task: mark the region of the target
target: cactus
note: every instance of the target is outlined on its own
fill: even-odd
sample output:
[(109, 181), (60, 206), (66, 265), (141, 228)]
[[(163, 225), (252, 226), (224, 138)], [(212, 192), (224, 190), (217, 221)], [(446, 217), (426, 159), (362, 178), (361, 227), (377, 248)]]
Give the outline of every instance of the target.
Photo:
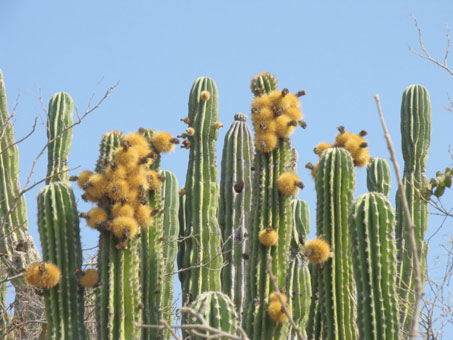
[(217, 291), (221, 290), (221, 269), (222, 265), (221, 232), (217, 220), (218, 198), (219, 190), (217, 180), (216, 153), (215, 144), (218, 134), (218, 95), (216, 86), (213, 80), (202, 76), (196, 80), (192, 87), (189, 100), (189, 114), (188, 118), (190, 127), (194, 129), (195, 133), (187, 138), (190, 143), (190, 154), (185, 186), (186, 198), (185, 210), (186, 220), (186, 225), (182, 233), (182, 237), (193, 235), (184, 241), (184, 252), (181, 270), (190, 267), (192, 269), (184, 271), (182, 284), (183, 304), (187, 304), (201, 293), (210, 290)]
[(61, 279), (58, 285), (53, 288), (44, 291), (47, 319), (47, 339), (86, 339), (86, 332), (84, 322), (84, 306), (83, 291), (74, 272), (82, 266), (82, 255), (78, 214), (74, 195), (68, 179), (67, 170), (67, 159), (72, 139), (72, 118), (74, 107), (72, 99), (67, 93), (62, 92), (54, 95), (49, 102), (48, 119), (47, 127), (49, 143), (48, 149), (49, 155), (48, 159), (47, 184), (40, 192), (38, 196), (38, 226), (43, 252), (43, 260), (54, 264), (61, 270)]
[(399, 339), (399, 326), (398, 299), (396, 287), (396, 247), (394, 237), (394, 230), (395, 220), (393, 210), (386, 196), (377, 192), (363, 194), (355, 200), (351, 209), (349, 217), (351, 236), (354, 271), (357, 284), (358, 299), (358, 317), (357, 321), (361, 339), (368, 340), (389, 339)]
[(312, 270), (314, 290), (308, 332), (309, 339), (358, 339), (355, 324), (355, 309), (353, 301), (354, 291), (354, 280), (352, 270), (351, 247), (349, 235), (350, 231), (348, 224), (348, 214), (352, 199), (355, 183), (355, 174), (351, 154), (343, 148), (336, 147), (328, 149), (322, 154), (316, 176), (315, 183), (317, 195), (317, 236), (323, 235), (325, 239), (333, 249), (334, 254), (333, 258), (325, 263), (321, 269), (318, 265)]
[[(228, 296), (220, 292), (215, 292), (209, 291), (201, 294), (192, 302), (191, 307), (193, 309), (200, 315), (201, 315), (208, 325), (218, 330), (221, 330), (230, 334), (236, 334), (238, 325), (238, 319), (234, 304)], [(191, 324), (198, 324), (202, 321), (196, 316), (192, 315), (189, 320)], [(206, 336), (210, 335), (208, 331), (205, 336), (201, 337), (193, 336), (189, 339), (196, 340), (206, 339)]]
[(375, 158), (367, 165), (367, 187), (370, 192), (378, 192), (383, 194), (387, 197), (389, 196), (391, 185), (391, 177), (390, 168), (387, 161), (382, 158)]
[[(25, 284), (23, 277), (15, 277), (31, 263), (39, 261), (40, 256), (33, 239), (28, 232), (28, 222), (26, 212), (26, 203), (19, 182), (19, 157), (18, 148), (14, 136), (14, 129), (8, 113), (6, 91), (3, 79), (3, 74), (0, 69), (0, 179), (0, 253), (7, 255), (0, 257), (0, 271), (16, 278), (11, 281), (16, 293), (14, 303), (14, 318), (17, 324), (32, 319), (41, 319), (44, 311), (36, 301), (40, 299), (29, 286)], [(16, 332), (18, 337), (24, 336), (19, 328)], [(41, 327), (35, 323), (29, 330)], [(0, 310), (0, 316), (4, 312)]]
[[(282, 173), (293, 169), (291, 141), (287, 138), (281, 138), (273, 151), (267, 152), (256, 151), (254, 162), (253, 203), (252, 209), (253, 215), (250, 222), (251, 233), (251, 249), (249, 266), (247, 295), (248, 307), (243, 323), (246, 333), (253, 339), (285, 339), (290, 331), (288, 324), (277, 324), (269, 316), (267, 310), (269, 296), (274, 289), (270, 282), (270, 276), (267, 271), (268, 254), (272, 259), (271, 267), (279, 288), (285, 288), (290, 260), (290, 249), (292, 233), (291, 195), (285, 196), (278, 192), (277, 180)], [(256, 76), (252, 81), (257, 84), (264, 84), (261, 88), (255, 91), (256, 94), (265, 94), (276, 90), (276, 81), (267, 81), (275, 78), (267, 73)], [(257, 237), (262, 228), (272, 227), (278, 234), (278, 244), (273, 247), (264, 247)], [(256, 90), (256, 85), (252, 85)]]
[[(307, 202), (300, 200), (293, 200), (291, 203), (293, 212), (294, 226), (293, 239), (291, 243), (291, 259), (289, 267), (288, 283), (286, 289), (290, 296), (290, 308), (293, 314), (294, 321), (301, 331), (303, 336), (306, 337), (306, 330), (309, 314), (311, 295), (311, 287), (310, 274), (307, 261), (302, 255), (303, 249), (303, 245), (307, 239), (310, 227), (310, 221), (309, 208)], [(291, 338), (295, 340), (296, 336), (294, 329), (291, 332)]]
[[(129, 241), (129, 247), (125, 250), (116, 248), (117, 241), (111, 232), (101, 231), (99, 238), (98, 269), (100, 280), (100, 286), (97, 291), (96, 302), (97, 337), (101, 340), (139, 339), (141, 334), (140, 329), (134, 326), (135, 321), (140, 323), (142, 312), (139, 307), (141, 302), (141, 295), (139, 275), (139, 246), (140, 240), (136, 238)], [(96, 172), (102, 173), (113, 158), (114, 150), (121, 145), (123, 137), (122, 132), (114, 131), (103, 135), (100, 146), (100, 155), (96, 167)]]
[(246, 279), (249, 261), (247, 257), (250, 253), (249, 232), (247, 223), (251, 209), (252, 185), (252, 175), (251, 170), (254, 150), (251, 132), (246, 122), (247, 116), (238, 112), (234, 117), (235, 121), (225, 136), (221, 167), (219, 224), (223, 233), (224, 257), (226, 264), (222, 271), (222, 289), (224, 293), (231, 297), (237, 309), (238, 317), (241, 322), (246, 300), (245, 292), (247, 283)]
[[(422, 286), (424, 286), (426, 275), (426, 267), (427, 245), (424, 238), (427, 229), (428, 215), (428, 202), (421, 196), (428, 183), (425, 173), (431, 134), (431, 105), (428, 91), (422, 85), (411, 85), (406, 88), (402, 96), (401, 115), (401, 139), (404, 162), (404, 170), (403, 183), (406, 198), (415, 228), (414, 232), (415, 236), (417, 252), (420, 261)], [(407, 331), (411, 325), (415, 297), (414, 286), (414, 272), (412, 268), (412, 258), (407, 233), (408, 225), (405, 219), (398, 192), (396, 198), (396, 235), (399, 265), (399, 298), (406, 303), (406, 308), (401, 308), (401, 316), (400, 321), (402, 329)]]

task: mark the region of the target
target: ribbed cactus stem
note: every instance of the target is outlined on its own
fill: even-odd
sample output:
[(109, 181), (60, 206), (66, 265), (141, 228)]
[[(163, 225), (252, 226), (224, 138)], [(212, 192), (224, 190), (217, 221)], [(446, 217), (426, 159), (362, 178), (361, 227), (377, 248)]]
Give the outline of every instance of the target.
[[(67, 161), (72, 140), (72, 128), (68, 128), (72, 124), (73, 104), (71, 97), (65, 93), (58, 93), (52, 97), (49, 105), (48, 122), (49, 152), (48, 167), (48, 176), (53, 176), (47, 180), (47, 184), (40, 192), (38, 196), (38, 226), (43, 252), (43, 260), (54, 264), (60, 269), (61, 279), (58, 285), (45, 292), (46, 313), (48, 322), (47, 329), (47, 339), (86, 339), (86, 331), (84, 323), (84, 308), (83, 289), (78, 283), (75, 271), (82, 267), (82, 254), (80, 236), (79, 220), (75, 197), (66, 173), (54, 176), (59, 172), (66, 171)], [(56, 141), (55, 136), (61, 136)], [(63, 135), (61, 132), (66, 129)]]
[(388, 163), (385, 159), (381, 158), (373, 158), (371, 162), (367, 166), (367, 187), (370, 192), (378, 192), (384, 194), (387, 198), (390, 192), (391, 186), (391, 175), (390, 168)]
[[(28, 232), (28, 225), (25, 196), (20, 194), (21, 190), (19, 179), (19, 157), (18, 148), (14, 136), (14, 130), (7, 107), (7, 100), (2, 71), (0, 71), (0, 179), (0, 253), (7, 254), (0, 263), (0, 272), (8, 273), (8, 276), (16, 276), (31, 263), (39, 261), (40, 257), (39, 253), (32, 238)], [(23, 277), (17, 277), (11, 281), (16, 293), (14, 303), (14, 316), (18, 323), (43, 318), (43, 311), (39, 303), (35, 302), (40, 299), (29, 286), (25, 284)], [(26, 335), (17, 327), (16, 334), (19, 338)], [(40, 326), (32, 324), (29, 329), (33, 328)]]
[(315, 267), (313, 273), (317, 280), (312, 283), (317, 286), (311, 303), (317, 304), (317, 311), (311, 311), (310, 319), (309, 339), (327, 339), (331, 340), (348, 339), (357, 339), (357, 331), (355, 325), (355, 318), (354, 295), (350, 290), (355, 286), (354, 282), (351, 256), (350, 231), (348, 224), (348, 214), (352, 201), (355, 184), (355, 174), (351, 154), (345, 149), (336, 147), (328, 149), (322, 154), (316, 175), (315, 182), (317, 197), (317, 235), (323, 237), (331, 247), (334, 254), (332, 258), (323, 264), (322, 268)]
[[(306, 330), (309, 314), (311, 299), (311, 279), (307, 261), (303, 255), (303, 245), (307, 239), (310, 228), (310, 217), (308, 203), (302, 200), (293, 200), (291, 203), (293, 213), (294, 225), (294, 232), (293, 239), (291, 243), (291, 259), (289, 267), (289, 272), (287, 288), (287, 292), (290, 297), (290, 308), (294, 321), (301, 331), (303, 336), (306, 337)], [(294, 340), (297, 336), (293, 329), (291, 335)]]
[(189, 105), (189, 123), (196, 133), (188, 137), (190, 144), (190, 154), (185, 186), (186, 196), (186, 214), (187, 222), (184, 236), (193, 235), (185, 240), (183, 265), (181, 269), (192, 268), (184, 273), (182, 285), (183, 303), (186, 304), (203, 292), (210, 290), (221, 290), (221, 272), (222, 264), (221, 233), (218, 223), (217, 217), (219, 188), (217, 181), (216, 150), (215, 144), (218, 136), (218, 100), (217, 87), (212, 79), (203, 76), (195, 81), (190, 92)]
[[(210, 291), (200, 294), (190, 307), (203, 317), (204, 320), (207, 321), (208, 325), (216, 329), (220, 330), (236, 336), (237, 332), (238, 322), (234, 304), (228, 296), (220, 292), (214, 292)], [(195, 316), (191, 316), (188, 322), (191, 324), (199, 324), (202, 322)], [(206, 339), (206, 337), (201, 337), (193, 336), (189, 339), (196, 340)], [(208, 333), (205, 335), (213, 335)]]
[[(11, 325), (11, 317), (9, 312), (7, 309), (6, 297), (7, 293), (7, 283), (5, 282), (0, 284), (0, 338), (7, 340), (13, 340), (12, 335), (8, 329)], [(0, 282), (6, 278), (6, 273), (2, 273), (0, 276)]]
[(268, 72), (263, 72), (253, 77), (251, 81), (251, 89), (252, 93), (256, 96), (258, 96), (263, 93), (268, 93), (278, 88), (278, 82), (274, 75)]
[[(428, 202), (421, 196), (428, 183), (425, 174), (431, 135), (431, 105), (428, 91), (422, 85), (410, 85), (405, 90), (402, 97), (401, 114), (401, 121), (402, 149), (404, 160), (404, 173), (403, 180), (406, 198), (415, 228), (414, 232), (417, 251), (420, 263), (421, 281), (423, 287), (426, 279), (426, 267), (427, 245), (424, 239), (427, 228), (428, 218)], [(403, 332), (408, 330), (412, 322), (413, 306), (415, 299), (415, 288), (414, 273), (408, 233), (408, 224), (404, 216), (403, 208), (397, 191), (396, 202), (396, 219), (397, 223), (396, 232), (399, 265), (399, 294), (401, 299), (407, 302), (407, 308), (401, 308), (401, 316), (400, 320)]]
[(237, 309), (240, 323), (245, 306), (247, 278), (250, 249), (249, 235), (250, 231), (247, 223), (251, 212), (252, 186), (252, 166), (254, 150), (252, 133), (246, 122), (247, 116), (238, 112), (234, 117), (234, 122), (225, 136), (222, 158), (220, 189), (220, 207), (219, 222), (223, 235), (224, 260), (227, 264), (222, 270), (222, 291), (231, 297)]
[(46, 184), (59, 181), (68, 180), (67, 166), (67, 162), (73, 135), (73, 129), (69, 127), (73, 124), (73, 118), (74, 104), (70, 95), (64, 92), (60, 92), (53, 95), (49, 103), (47, 127), (47, 134), (49, 143), (48, 148), (48, 167)]
[(393, 234), (395, 222), (394, 214), (388, 198), (379, 192), (370, 192), (362, 195), (354, 201), (349, 217), (351, 236), (354, 271), (357, 287), (358, 325), (361, 340), (378, 340), (383, 339), (394, 340), (399, 339), (399, 317), (398, 308), (399, 304), (396, 286), (396, 246)]
[[(280, 139), (278, 145), (274, 151), (267, 153), (256, 151), (254, 163), (252, 210), (253, 214), (250, 221), (251, 225), (251, 250), (249, 262), (247, 300), (249, 305), (243, 323), (244, 327), (250, 338), (255, 339), (285, 339), (289, 333), (288, 323), (279, 324), (272, 320), (267, 311), (270, 293), (275, 290), (271, 284), (267, 269), (268, 253), (271, 257), (273, 274), (276, 278), (279, 288), (285, 288), (287, 279), (290, 260), (290, 248), (292, 236), (292, 220), (291, 202), (292, 196), (285, 196), (279, 193), (277, 186), (277, 180), (282, 173), (292, 170), (292, 151), (290, 139)], [(271, 226), (278, 234), (278, 242), (276, 246), (270, 247), (263, 246), (258, 239), (258, 235), (261, 230)], [(267, 74), (260, 74), (256, 80), (261, 84), (266, 84)], [(262, 94), (276, 89), (274, 82), (269, 88), (265, 87)]]
[[(134, 326), (134, 323), (140, 323), (142, 319), (140, 279), (140, 259), (139, 248), (140, 240), (137, 238), (129, 240), (127, 249), (116, 249), (117, 241), (111, 232), (101, 231), (99, 238), (98, 269), (100, 285), (97, 291), (96, 300), (97, 337), (101, 340), (116, 340), (139, 339), (141, 335), (140, 328)], [(108, 164), (113, 160), (113, 153), (122, 144), (123, 134), (117, 130), (103, 134), (100, 146), (100, 156), (97, 163), (96, 172), (103, 172)]]

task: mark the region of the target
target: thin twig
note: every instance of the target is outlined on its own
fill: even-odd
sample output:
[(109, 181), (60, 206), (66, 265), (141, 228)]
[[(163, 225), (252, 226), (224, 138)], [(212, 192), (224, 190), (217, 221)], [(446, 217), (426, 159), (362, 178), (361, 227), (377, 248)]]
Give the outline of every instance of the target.
[(418, 325), (420, 313), (420, 306), (423, 296), (423, 288), (421, 281), (420, 264), (416, 244), (414, 232), (415, 228), (406, 198), (403, 183), (400, 174), (399, 166), (397, 162), (393, 146), (390, 135), (386, 126), (380, 102), (379, 94), (374, 95), (380, 119), (387, 145), (395, 171), (398, 183), (400, 198), (403, 208), (405, 218), (409, 229), (406, 232), (408, 236), (410, 252), (412, 256), (413, 261), (412, 265), (414, 273), (415, 293), (414, 310), (412, 322), (409, 334), (409, 339), (416, 339), (418, 330)]

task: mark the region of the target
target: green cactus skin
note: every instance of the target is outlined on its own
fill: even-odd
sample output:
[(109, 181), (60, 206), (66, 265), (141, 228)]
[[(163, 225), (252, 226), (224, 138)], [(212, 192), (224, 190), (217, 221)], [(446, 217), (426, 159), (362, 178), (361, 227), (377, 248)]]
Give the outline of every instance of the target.
[[(179, 235), (179, 223), (178, 219), (179, 207), (178, 182), (176, 177), (172, 172), (164, 170), (161, 174), (165, 176), (165, 181), (162, 190), (162, 197), (164, 201), (163, 228), (163, 235), (164, 239), (163, 250), (164, 269), (163, 282), (163, 289), (161, 302), (163, 317), (170, 325), (173, 323), (173, 298), (174, 294), (173, 281), (173, 274), (175, 271), (175, 259), (178, 251), (177, 244), (177, 239)], [(164, 339), (172, 339), (171, 335), (167, 330), (164, 334)]]
[[(6, 304), (7, 284), (6, 282), (1, 284), (0, 285), (0, 335), (3, 339), (8, 340), (13, 340), (12, 335), (8, 333), (8, 328), (11, 324), (11, 318), (10, 314), (7, 309)], [(0, 274), (0, 281), (5, 279), (6, 278), (6, 274), (7, 273), (3, 274), (4, 273)]]
[(357, 287), (358, 324), (360, 339), (367, 340), (395, 340), (399, 339), (399, 324), (398, 299), (396, 285), (396, 246), (394, 236), (395, 217), (390, 203), (385, 195), (377, 192), (363, 194), (354, 201), (349, 215), (354, 271)]
[(322, 267), (316, 266), (313, 271), (314, 280), (312, 285), (317, 285), (314, 290), (312, 304), (318, 304), (311, 311), (308, 331), (309, 339), (321, 339), (338, 340), (357, 339), (357, 332), (355, 324), (354, 289), (355, 285), (353, 275), (351, 254), (350, 233), (348, 225), (348, 214), (352, 201), (355, 184), (355, 171), (350, 153), (344, 149), (336, 147), (326, 150), (321, 157), (315, 180), (317, 195), (317, 236), (324, 235), (325, 240), (329, 243), (334, 253), (333, 258), (324, 263)]
[(264, 72), (257, 75), (252, 78), (250, 87), (253, 94), (256, 96), (260, 95), (262, 93), (268, 93), (278, 88), (278, 82), (274, 75), (268, 72)]
[[(134, 323), (141, 323), (142, 310), (139, 308), (142, 302), (139, 276), (140, 270), (139, 237), (129, 241), (128, 248), (124, 250), (116, 248), (117, 241), (111, 232), (101, 231), (99, 239), (98, 270), (101, 285), (97, 288), (96, 303), (97, 337), (101, 340), (124, 340), (128, 339), (137, 340), (141, 338), (141, 331), (139, 327), (134, 327)], [(113, 158), (114, 150), (121, 145), (123, 136), (119, 130), (103, 134), (100, 146), (100, 155), (96, 168), (96, 172), (103, 172), (107, 165)]]
[[(184, 246), (185, 242), (184, 238), (186, 234), (186, 227), (187, 223), (186, 218), (186, 196), (184, 192), (179, 192), (179, 211), (178, 215), (179, 223), (179, 231), (178, 246), (177, 261), (178, 273), (178, 277), (181, 283), (184, 281), (184, 277), (185, 271), (180, 271), (183, 267), (185, 250)], [(183, 187), (180, 191), (186, 191)]]
[[(291, 197), (282, 195), (278, 192), (277, 180), (281, 173), (292, 170), (293, 164), (293, 157), (290, 139), (281, 139), (277, 147), (273, 152), (267, 153), (256, 151), (254, 162), (253, 202), (251, 222), (251, 251), (249, 262), (247, 300), (249, 305), (243, 323), (248, 336), (253, 339), (285, 339), (289, 333), (290, 329), (287, 323), (279, 325), (270, 318), (267, 311), (269, 294), (274, 290), (271, 284), (269, 275), (267, 271), (267, 254), (271, 255), (273, 273), (276, 278), (279, 288), (285, 288), (290, 260), (290, 248), (292, 236), (292, 222)], [(276, 247), (263, 247), (258, 238), (259, 230), (270, 225), (277, 231), (279, 239)], [(269, 75), (263, 74), (256, 77), (263, 78), (255, 80), (262, 84), (266, 84), (265, 78)], [(262, 89), (264, 93), (277, 89), (272, 87)]]
[[(191, 307), (203, 317), (211, 327), (224, 331), (230, 334), (237, 334), (238, 320), (234, 304), (228, 296), (220, 292), (207, 291), (201, 294), (192, 302)], [(191, 316), (188, 321), (192, 324), (198, 324), (201, 322), (195, 316)], [(206, 339), (206, 337), (199, 337), (193, 336), (189, 339), (198, 340)]]
[[(203, 76), (195, 81), (190, 92), (189, 105), (189, 113), (190, 127), (194, 128), (195, 134), (189, 137), (190, 144), (191, 142), (188, 168), (185, 186), (186, 196), (186, 227), (182, 236), (193, 235), (184, 242), (184, 251), (182, 269), (194, 267), (184, 272), (182, 284), (183, 305), (187, 304), (201, 293), (205, 291), (221, 291), (221, 270), (222, 266), (221, 233), (217, 219), (219, 188), (217, 181), (216, 150), (215, 145), (218, 135), (218, 131), (215, 124), (218, 120), (218, 93), (214, 80)], [(202, 91), (207, 91), (211, 94), (209, 100), (204, 101), (201, 97)]]
[(246, 255), (250, 254), (249, 230), (247, 223), (251, 209), (252, 187), (252, 174), (251, 170), (254, 150), (252, 133), (246, 122), (247, 116), (238, 112), (234, 117), (234, 122), (225, 136), (221, 167), (219, 224), (223, 234), (224, 261), (228, 264), (222, 269), (222, 291), (232, 298), (237, 310), (240, 323), (245, 305), (248, 263)]
[[(28, 224), (25, 197), (20, 195), (21, 189), (19, 181), (19, 157), (18, 148), (14, 136), (14, 129), (8, 112), (6, 92), (1, 69), (0, 72), (0, 179), (0, 252), (9, 256), (0, 258), (0, 272), (4, 272), (11, 276), (15, 276), (30, 264), (40, 260), (40, 256), (33, 239), (28, 232)], [(22, 277), (18, 277), (10, 281), (16, 292), (14, 303), (14, 318), (19, 323), (43, 318), (44, 311), (36, 301), (40, 299), (26, 283)], [(32, 323), (28, 328), (29, 332), (41, 326)], [(19, 339), (25, 335), (16, 327), (16, 335)], [(0, 309), (0, 319), (3, 313)]]
[[(428, 203), (420, 196), (428, 183), (425, 173), (431, 134), (431, 105), (428, 91), (422, 85), (410, 85), (405, 90), (402, 97), (401, 114), (401, 139), (404, 162), (404, 173), (403, 180), (406, 198), (415, 228), (414, 232), (418, 256), (420, 261), (421, 283), (423, 287), (426, 279), (426, 267), (427, 245), (424, 238), (427, 229), (428, 217)], [(415, 299), (414, 271), (412, 269), (412, 260), (407, 232), (408, 228), (399, 195), (397, 191), (396, 200), (396, 235), (399, 264), (399, 295), (401, 300), (407, 302), (407, 308), (401, 309), (400, 323), (403, 331), (408, 331), (412, 322), (413, 307)]]
[[(296, 324), (302, 332), (302, 336), (307, 337), (306, 330), (309, 314), (311, 298), (311, 283), (310, 274), (307, 261), (302, 254), (303, 250), (303, 245), (307, 239), (310, 228), (310, 216), (308, 203), (302, 200), (293, 200), (291, 203), (293, 213), (294, 225), (294, 235), (291, 244), (291, 259), (289, 267), (289, 271), (287, 287), (287, 292), (289, 296), (290, 308), (292, 312), (292, 316)], [(291, 339), (297, 339), (296, 334), (294, 330), (291, 331)]]
[[(86, 331), (84, 323), (84, 307), (83, 288), (79, 286), (77, 277), (73, 272), (82, 266), (82, 254), (80, 238), (79, 218), (75, 198), (66, 172), (60, 175), (54, 175), (67, 169), (67, 159), (72, 140), (72, 118), (74, 107), (73, 101), (69, 94), (60, 92), (54, 95), (49, 102), (48, 119), (49, 155), (48, 163), (47, 184), (40, 192), (38, 196), (38, 226), (43, 252), (43, 260), (57, 265), (61, 272), (61, 279), (59, 284), (53, 288), (44, 292), (47, 320), (47, 333), (48, 339), (86, 339)], [(58, 134), (61, 134), (61, 138), (55, 139)], [(66, 133), (60, 133), (66, 129)]]
[(391, 186), (391, 175), (390, 168), (388, 163), (385, 159), (381, 158), (373, 158), (371, 162), (367, 166), (367, 187), (370, 192), (378, 192), (384, 194), (387, 198), (390, 192)]

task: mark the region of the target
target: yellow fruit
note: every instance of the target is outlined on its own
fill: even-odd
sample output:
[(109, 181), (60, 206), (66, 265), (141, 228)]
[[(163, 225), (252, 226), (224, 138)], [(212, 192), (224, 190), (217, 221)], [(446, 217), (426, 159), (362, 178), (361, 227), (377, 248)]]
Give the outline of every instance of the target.
[(100, 199), (105, 193), (107, 182), (107, 178), (102, 174), (96, 173), (91, 176), (90, 177), (88, 181), (85, 185), (85, 192), (91, 197), (96, 199)]
[(348, 141), (349, 141), (353, 138), (352, 136), (353, 134), (349, 132), (344, 131), (344, 127), (342, 126), (341, 126), (337, 129), (341, 132), (336, 136), (335, 141), (335, 145), (338, 146), (344, 147)]
[(268, 307), (268, 313), (271, 319), (275, 321), (277, 321), (279, 317), (282, 313), (282, 304), (278, 301), (273, 301), (275, 302), (271, 302)]
[(89, 179), (93, 174), (93, 172), (88, 170), (84, 170), (86, 171), (82, 171), (79, 175), (77, 181), (78, 186), (83, 189), (84, 187), (87, 183)]
[(146, 138), (142, 135), (138, 133), (130, 133), (126, 135), (123, 140), (123, 145), (127, 145), (129, 147), (141, 146), (145, 146), (148, 147), (148, 142)]
[(135, 237), (137, 233), (138, 229), (137, 221), (133, 218), (124, 216), (122, 217), (118, 217), (113, 220), (111, 225), (112, 227), (112, 231), (115, 237), (122, 241), (126, 241)]
[(317, 170), (319, 166), (319, 162), (315, 164), (311, 170), (311, 174), (314, 179), (315, 179)]
[(29, 266), (26, 271), (24, 275), (25, 281), (29, 284), (33, 286), (45, 289), (49, 289), (57, 285), (61, 278), (61, 273), (58, 267), (51, 263), (45, 262), (47, 263), (34, 263)]
[(108, 183), (106, 190), (108, 196), (115, 201), (127, 201), (130, 195), (129, 184), (127, 180), (121, 179), (117, 179), (119, 180), (115, 180)]
[(115, 151), (114, 156), (115, 161), (119, 164), (125, 167), (129, 170), (135, 168), (138, 164), (140, 157), (138, 151), (134, 148), (131, 147), (129, 148), (120, 147)]
[(280, 115), (275, 119), (276, 125), (276, 133), (279, 137), (284, 138), (288, 138), (294, 131), (295, 127), (297, 127), (297, 121), (290, 118), (286, 115)]
[(99, 277), (97, 271), (94, 269), (89, 269), (85, 271), (84, 271), (81, 276), (79, 281), (82, 287), (87, 288), (91, 288), (95, 286), (98, 282), (99, 281)]
[(90, 209), (87, 214), (80, 214), (81, 217), (86, 218), (87, 225), (91, 227), (92, 228), (97, 228), (99, 223), (100, 224), (107, 222), (108, 218), (107, 212), (104, 209), (96, 207), (91, 209)]
[(200, 95), (201, 99), (201, 100), (206, 101), (208, 101), (211, 97), (211, 95), (209, 91), (202, 91)]
[(275, 120), (269, 120), (267, 121), (262, 121), (256, 124), (255, 123), (253, 124), (256, 132), (258, 134), (264, 134), (271, 133), (275, 134), (276, 132), (276, 124)]
[(164, 152), (169, 152), (173, 150), (175, 146), (175, 144), (179, 144), (179, 140), (175, 138), (169, 133), (164, 131), (159, 131), (161, 132), (156, 132), (152, 137), (151, 141), (153, 145), (157, 152), (161, 153)]
[(278, 323), (284, 323), (288, 322), (288, 318), (287, 314), (286, 314), (282, 312), (277, 318), (275, 321)]
[[(276, 292), (273, 292), (271, 293), (269, 298), (270, 302), (273, 302), (280, 301)], [(287, 303), (287, 299), (286, 295), (285, 295), (281, 293), (280, 292), (280, 296), (283, 302), (286, 303)]]
[(135, 213), (135, 218), (140, 226), (145, 227), (147, 227), (151, 224), (153, 219), (151, 213), (151, 208), (147, 205), (138, 204), (140, 205), (136, 206)]
[(321, 156), (321, 155), (324, 151), (332, 146), (330, 143), (324, 142), (320, 142), (313, 150), (316, 155)]
[(267, 94), (272, 103), (272, 105), (275, 105), (280, 103), (280, 99), (282, 98), (282, 92), (278, 90), (274, 90)]
[(322, 264), (326, 262), (329, 258), (333, 257), (333, 253), (331, 251), (329, 244), (324, 240), (320, 238), (318, 238), (307, 241), (304, 246), (304, 254), (311, 263), (318, 264)]
[(265, 134), (257, 134), (255, 137), (255, 144), (257, 149), (262, 152), (270, 152), (274, 150), (277, 147), (278, 143), (278, 137), (273, 133), (269, 133)]
[(285, 111), (292, 108), (298, 109), (300, 106), (300, 102), (297, 96), (291, 93), (287, 93), (286, 95), (281, 97), (279, 104)]
[(148, 170), (146, 174), (146, 178), (148, 182), (149, 186), (149, 190), (155, 190), (161, 187), (163, 183), (163, 180), (162, 182), (159, 175), (156, 171), (152, 170)]
[(105, 172), (105, 175), (107, 179), (111, 181), (121, 179), (125, 179), (127, 176), (128, 172), (127, 168), (121, 165), (118, 165), (116, 162), (112, 162), (107, 168)]
[(298, 108), (292, 107), (284, 110), (284, 115), (285, 115), (291, 119), (296, 121), (300, 121), (301, 120), (303, 116), (302, 111)]
[(277, 185), (279, 192), (283, 194), (284, 195), (295, 195), (297, 192), (299, 188), (303, 190), (304, 186), (300, 179), (296, 174), (288, 172), (287, 172), (280, 175), (277, 180)]
[(260, 231), (258, 236), (260, 243), (267, 247), (273, 246), (277, 244), (278, 242), (278, 235), (276, 231), (270, 227), (267, 228)]
[(120, 202), (116, 203), (115, 203), (112, 208), (112, 213), (113, 217), (123, 217), (121, 216), (130, 217), (134, 217), (134, 207), (129, 204), (123, 204)]
[(269, 107), (264, 107), (262, 108), (252, 108), (252, 116), (251, 114), (253, 124), (255, 128), (261, 123), (266, 123), (273, 120), (274, 118), (274, 114), (271, 108)]
[(252, 109), (253, 107), (262, 108), (267, 107), (271, 107), (273, 104), (269, 95), (265, 94), (262, 95), (254, 98), (252, 102)]

